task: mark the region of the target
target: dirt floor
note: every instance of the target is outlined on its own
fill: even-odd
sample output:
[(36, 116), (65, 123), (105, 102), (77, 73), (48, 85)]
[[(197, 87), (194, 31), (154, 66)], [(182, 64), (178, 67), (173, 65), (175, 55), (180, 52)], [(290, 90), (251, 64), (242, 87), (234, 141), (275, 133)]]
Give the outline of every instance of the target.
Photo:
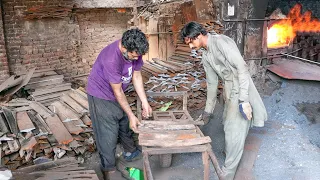
[[(320, 82), (302, 81), (291, 81), (280, 79), (277, 83), (269, 82), (267, 84), (270, 91), (266, 93), (262, 97), (268, 112), (268, 120), (263, 128), (252, 128), (249, 133), (245, 147), (243, 158), (238, 170), (237, 179), (280, 180), (289, 180), (293, 179), (302, 180), (306, 179), (311, 180), (320, 179), (320, 109)], [(153, 155), (150, 159), (153, 173), (156, 180), (197, 180), (203, 178), (203, 167), (200, 153), (191, 153), (189, 154), (177, 154), (173, 156), (172, 166), (169, 168), (160, 168), (158, 157)], [(224, 135), (222, 123), (222, 114), (223, 108), (222, 104), (217, 104), (214, 115), (209, 124), (201, 128), (205, 135), (209, 135), (212, 140), (212, 147), (221, 165), (223, 165), (224, 158)], [(100, 177), (102, 177), (99, 168), (99, 161), (98, 154), (94, 153), (90, 158), (86, 159), (84, 166), (95, 169)], [(128, 167), (133, 167), (142, 168), (142, 160), (127, 164)], [(215, 180), (216, 178), (212, 165), (211, 170), (210, 179)], [(198, 117), (201, 111), (191, 112), (193, 117)], [(121, 173), (117, 172), (114, 179), (121, 179)]]

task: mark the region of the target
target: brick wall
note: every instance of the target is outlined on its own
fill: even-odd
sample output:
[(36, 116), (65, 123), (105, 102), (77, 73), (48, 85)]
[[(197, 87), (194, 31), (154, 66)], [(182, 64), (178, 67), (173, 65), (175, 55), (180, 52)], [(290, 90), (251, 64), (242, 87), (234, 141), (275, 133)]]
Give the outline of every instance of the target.
[(9, 74), (9, 70), (7, 57), (6, 52), (4, 36), (3, 25), (1, 9), (1, 3), (0, 6), (0, 83), (4, 81), (4, 80), (8, 78)]
[(64, 18), (47, 18), (26, 20), (24, 14), (28, 9), (38, 7), (55, 7), (59, 5), (61, 6), (72, 7), (69, 1), (58, 0), (44, 1), (25, 0), (21, 1), (13, 0), (4, 0), (3, 2), (6, 37), (8, 59), (10, 72), (14, 74), (16, 72), (28, 69), (32, 67), (43, 68), (50, 68), (48, 67), (59, 69), (67, 76), (81, 74), (83, 72), (83, 67), (85, 64), (77, 62), (77, 49), (80, 37), (79, 28), (78, 24), (68, 16)]
[(113, 9), (93, 9), (91, 10), (77, 13), (77, 19), (79, 24), (80, 30), (80, 38), (79, 57), (83, 63), (89, 64), (91, 66), (102, 49), (109, 44), (116, 40), (121, 38), (123, 33), (127, 30), (127, 23), (132, 17), (129, 12), (123, 13), (119, 13)]

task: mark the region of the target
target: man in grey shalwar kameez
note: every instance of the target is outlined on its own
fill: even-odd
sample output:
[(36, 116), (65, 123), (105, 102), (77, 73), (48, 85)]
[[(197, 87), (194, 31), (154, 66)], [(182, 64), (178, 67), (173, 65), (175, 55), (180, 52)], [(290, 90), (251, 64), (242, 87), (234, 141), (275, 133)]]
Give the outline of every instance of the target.
[(243, 152), (245, 140), (250, 126), (264, 127), (264, 123), (267, 119), (267, 112), (260, 96), (253, 82), (249, 73), (248, 68), (239, 51), (234, 41), (230, 38), (224, 35), (219, 35), (215, 33), (207, 33), (205, 29), (198, 23), (194, 22), (189, 22), (181, 31), (181, 37), (184, 42), (190, 46), (190, 48), (198, 50), (203, 48), (202, 61), (206, 73), (207, 83), (207, 98), (205, 110), (202, 115), (202, 119), (206, 122), (208, 122), (216, 104), (217, 96), (218, 76), (223, 81), (224, 87), (224, 91), (223, 93), (225, 104), (223, 116), (225, 137), (225, 149), (226, 157), (224, 165), (222, 169), (226, 180), (233, 180)]

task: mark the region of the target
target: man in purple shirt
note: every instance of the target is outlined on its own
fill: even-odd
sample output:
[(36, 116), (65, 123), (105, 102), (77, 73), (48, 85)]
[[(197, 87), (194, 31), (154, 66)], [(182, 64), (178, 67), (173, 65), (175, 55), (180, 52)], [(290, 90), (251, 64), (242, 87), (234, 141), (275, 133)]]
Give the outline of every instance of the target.
[(131, 109), (124, 93), (126, 89), (132, 81), (135, 89), (142, 102), (142, 106), (143, 110), (142, 114), (145, 118), (151, 116), (152, 110), (147, 100), (143, 85), (141, 70), (143, 63), (142, 56), (148, 51), (149, 45), (145, 34), (138, 29), (131, 29), (124, 33), (121, 40), (117, 40), (103, 49), (98, 56), (89, 75), (87, 89), (90, 114), (92, 121), (97, 147), (101, 161), (101, 166), (105, 179), (110, 179), (109, 174), (115, 171), (115, 154), (118, 137), (124, 149), (124, 159), (127, 161), (132, 161), (142, 153), (136, 147), (132, 138), (132, 134), (129, 127), (135, 132), (139, 123), (138, 119), (133, 113)]

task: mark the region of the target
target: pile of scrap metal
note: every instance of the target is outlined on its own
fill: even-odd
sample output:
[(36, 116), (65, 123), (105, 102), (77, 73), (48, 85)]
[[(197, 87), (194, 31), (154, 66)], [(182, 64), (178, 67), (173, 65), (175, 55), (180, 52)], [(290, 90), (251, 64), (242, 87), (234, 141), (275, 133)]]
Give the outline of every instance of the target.
[(91, 127), (91, 121), (89, 117), (87, 97), (83, 89), (72, 89), (70, 83), (64, 82), (64, 75), (59, 75), (51, 69), (39, 70), (32, 69), (28, 72), (12, 76), (0, 85), (0, 95), (2, 99), (0, 114), (0, 142), (1, 164), (6, 166), (10, 169), (15, 169), (25, 164), (33, 164), (34, 161), (40, 158), (59, 159), (65, 155), (72, 156), (78, 156), (79, 159), (83, 160), (82, 155), (95, 151), (95, 145), (93, 137), (93, 131)]

